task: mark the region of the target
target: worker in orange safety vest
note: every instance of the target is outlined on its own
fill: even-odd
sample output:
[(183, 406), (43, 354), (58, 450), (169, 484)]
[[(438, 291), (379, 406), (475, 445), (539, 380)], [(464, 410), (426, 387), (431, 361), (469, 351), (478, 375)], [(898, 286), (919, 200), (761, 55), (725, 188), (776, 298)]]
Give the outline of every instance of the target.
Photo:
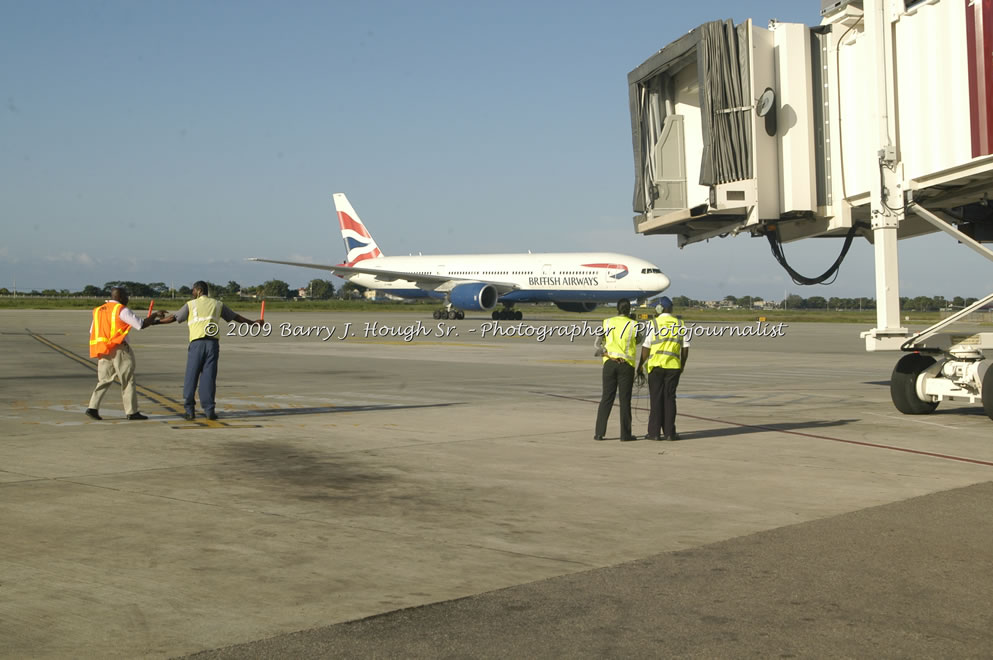
[(93, 391), (85, 414), (91, 419), (100, 420), (99, 407), (105, 393), (114, 381), (118, 379), (121, 385), (125, 413), (128, 420), (143, 420), (148, 418), (138, 411), (135, 381), (135, 358), (128, 341), (128, 335), (132, 329), (139, 330), (154, 324), (164, 312), (154, 312), (144, 319), (139, 319), (127, 306), (129, 298), (127, 290), (122, 287), (113, 287), (111, 291), (111, 299), (93, 310), (89, 345), (91, 358), (97, 358), (98, 383)]

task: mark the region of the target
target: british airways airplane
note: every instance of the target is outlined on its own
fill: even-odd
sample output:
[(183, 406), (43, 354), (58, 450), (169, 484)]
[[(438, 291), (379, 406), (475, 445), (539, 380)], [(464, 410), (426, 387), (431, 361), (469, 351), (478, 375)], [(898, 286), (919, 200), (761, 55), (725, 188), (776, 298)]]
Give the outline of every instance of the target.
[(250, 260), (326, 270), (358, 285), (404, 298), (436, 298), (444, 300), (444, 308), (434, 311), (434, 319), (462, 319), (466, 311), (491, 311), (493, 320), (522, 320), (523, 314), (512, 307), (517, 303), (551, 302), (567, 312), (591, 312), (599, 303), (613, 303), (623, 298), (643, 301), (659, 294), (669, 286), (671, 280), (656, 266), (640, 258), (606, 252), (560, 253), (422, 255), (385, 257), (343, 193), (333, 195), (346, 252), (346, 262), (337, 266), (254, 258)]

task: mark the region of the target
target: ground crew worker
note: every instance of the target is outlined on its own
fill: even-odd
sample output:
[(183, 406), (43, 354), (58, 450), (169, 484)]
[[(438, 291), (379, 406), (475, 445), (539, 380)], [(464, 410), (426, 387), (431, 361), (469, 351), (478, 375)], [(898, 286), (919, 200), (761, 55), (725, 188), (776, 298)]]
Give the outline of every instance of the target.
[(601, 347), (603, 357), (602, 378), (602, 395), (596, 420), (594, 440), (604, 440), (608, 421), (617, 393), (620, 397), (620, 424), (621, 434), (620, 441), (629, 441), (637, 439), (632, 435), (631, 418), (631, 398), (635, 373), (634, 367), (637, 347), (637, 324), (630, 316), (630, 301), (623, 299), (617, 303), (617, 315), (603, 320), (603, 336), (598, 338), (598, 346)]
[(192, 288), (193, 299), (189, 301), (173, 314), (164, 317), (159, 322), (164, 324), (188, 321), (189, 344), (183, 394), (185, 414), (184, 419), (192, 421), (195, 417), (195, 394), (199, 386), (200, 404), (206, 417), (211, 420), (217, 420), (215, 408), (216, 380), (218, 367), (220, 324), (221, 320), (257, 325), (262, 321), (252, 321), (236, 313), (218, 300), (209, 297), (209, 287), (205, 281), (197, 281)]
[(646, 439), (675, 441), (680, 439), (675, 429), (676, 407), (676, 392), (681, 374), (687, 362), (689, 349), (689, 338), (686, 327), (680, 319), (672, 315), (673, 303), (668, 297), (662, 296), (656, 306), (657, 316), (650, 327), (642, 347), (638, 370), (647, 369), (650, 401), (650, 411)]
[(127, 306), (129, 299), (128, 291), (121, 287), (112, 287), (111, 298), (102, 305), (93, 309), (93, 319), (91, 324), (89, 345), (91, 358), (98, 358), (97, 370), (98, 380), (85, 413), (90, 419), (101, 420), (99, 408), (106, 391), (116, 379), (121, 383), (124, 409), (128, 420), (144, 420), (148, 417), (138, 412), (137, 395), (135, 381), (135, 357), (128, 340), (130, 330), (139, 330), (153, 324), (160, 314), (156, 312), (145, 319), (140, 319)]

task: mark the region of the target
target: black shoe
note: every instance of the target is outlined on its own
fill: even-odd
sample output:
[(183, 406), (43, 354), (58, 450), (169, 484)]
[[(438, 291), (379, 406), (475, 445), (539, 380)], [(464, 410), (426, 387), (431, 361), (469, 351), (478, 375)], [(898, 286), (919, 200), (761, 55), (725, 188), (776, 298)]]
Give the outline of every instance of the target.
[(652, 435), (650, 434), (645, 436), (644, 440), (650, 440), (659, 441), (663, 439), (661, 435)]
[(676, 433), (675, 433), (670, 436), (664, 436), (660, 439), (667, 441), (678, 441), (682, 438)]
[(597, 441), (601, 441), (605, 440), (604, 436), (600, 435), (595, 435), (594, 434), (593, 439)]
[(147, 420), (148, 417), (138, 412), (132, 414), (128, 414), (126, 417), (127, 420)]
[(195, 418), (195, 413), (191, 412), (185, 412), (183, 416), (184, 420), (189, 421), (193, 421)]
[(214, 421), (218, 419), (218, 417), (216, 413), (215, 412), (211, 412), (206, 414), (206, 416), (208, 420)]
[(637, 440), (639, 439), (635, 436), (628, 436), (624, 437), (621, 437), (620, 440), (622, 442), (628, 442)]
[(99, 421), (103, 419), (99, 414), (97, 409), (89, 408), (85, 410), (85, 415), (90, 418)]

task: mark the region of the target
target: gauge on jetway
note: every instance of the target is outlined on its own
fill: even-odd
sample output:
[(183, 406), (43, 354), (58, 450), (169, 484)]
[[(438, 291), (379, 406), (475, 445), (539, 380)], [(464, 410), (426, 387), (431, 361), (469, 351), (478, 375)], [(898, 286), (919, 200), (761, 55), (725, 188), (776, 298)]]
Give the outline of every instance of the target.
[(774, 109), (776, 98), (775, 91), (771, 88), (767, 87), (760, 96), (756, 103), (756, 114), (760, 117), (765, 117), (765, 128), (768, 135), (771, 136), (775, 135), (777, 131), (776, 113), (771, 111)]
[(759, 117), (765, 117), (773, 107), (775, 100), (775, 93), (773, 89), (767, 87), (760, 96), (756, 105), (756, 112)]

